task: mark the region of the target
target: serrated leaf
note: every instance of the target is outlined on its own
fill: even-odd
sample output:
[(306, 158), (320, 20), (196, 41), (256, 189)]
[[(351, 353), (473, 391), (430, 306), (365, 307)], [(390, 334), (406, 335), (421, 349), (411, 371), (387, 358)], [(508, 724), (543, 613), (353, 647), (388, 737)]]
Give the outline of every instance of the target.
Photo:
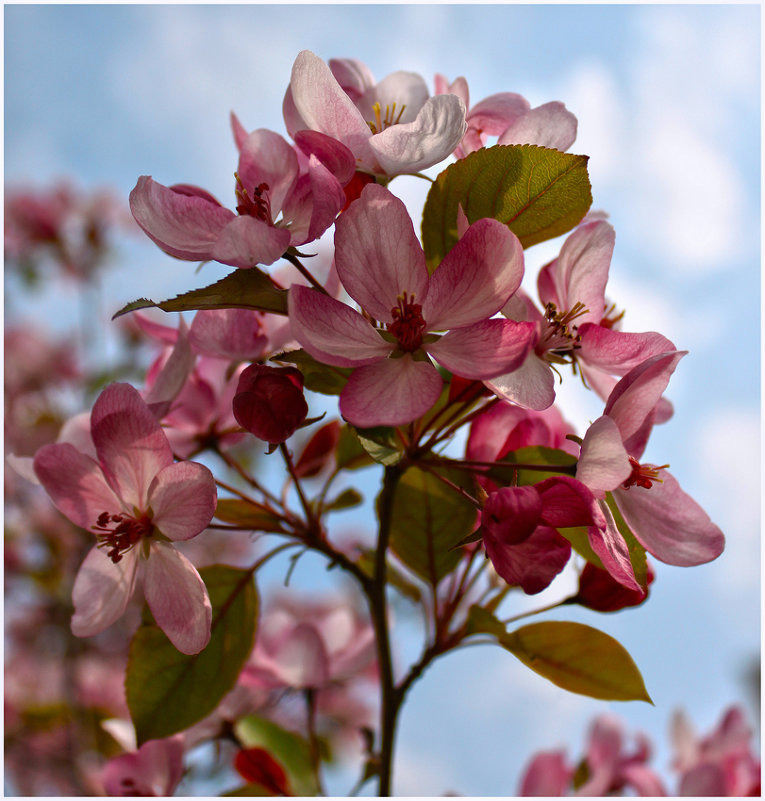
[(167, 737), (186, 729), (212, 712), (221, 700), (233, 687), (254, 645), (257, 611), (257, 596), (251, 572), (221, 565), (216, 565), (199, 570), (208, 590), (213, 610), (211, 639), (207, 647), (199, 654), (185, 655), (175, 649), (161, 630), (154, 625), (140, 627), (132, 639), (129, 652), (125, 686), (127, 701), (139, 746), (148, 740)]
[[(531, 446), (512, 451), (507, 454), (489, 470), (488, 475), (492, 478), (505, 484), (513, 484), (517, 481), (517, 485), (530, 485), (554, 476), (567, 475), (574, 475), (577, 458), (562, 450), (539, 446)], [(511, 467), (516, 464), (524, 464), (544, 466), (551, 465), (551, 471), (537, 470), (527, 470)], [(553, 468), (563, 468), (559, 470)]]
[(237, 498), (233, 499), (219, 499), (215, 513), (215, 518), (221, 521), (235, 525), (249, 528), (253, 531), (274, 532), (284, 533), (280, 518), (273, 512), (266, 507), (256, 502)]
[[(391, 549), (404, 564), (425, 580), (435, 585), (455, 567), (462, 558), (462, 553), (452, 547), (475, 529), (477, 511), (473, 504), (430, 472), (412, 466), (405, 472), (396, 485), (392, 509), (390, 543)], [(474, 495), (475, 490), (472, 476), (464, 471), (452, 470), (437, 471), (454, 484)]]
[(644, 592), (647, 592), (647, 565), (646, 550), (635, 537), (628, 525), (624, 520), (613, 497), (609, 491), (606, 495), (606, 501), (614, 519), (617, 528), (627, 545), (634, 575)]
[(337, 395), (342, 391), (353, 369), (343, 368), (324, 364), (318, 361), (302, 349), (295, 349), (271, 357), (271, 361), (295, 365), (303, 375), (305, 388), (321, 394), (332, 395)]
[(457, 241), (457, 212), (460, 204), (471, 224), (482, 218), (494, 218), (505, 224), (520, 240), (524, 248), (566, 233), (576, 226), (587, 212), (592, 202), (591, 189), (586, 167), (588, 158), (534, 145), (505, 145), (480, 149), (450, 165), (439, 175), (429, 191), (423, 213), (422, 234), (428, 269), (432, 272)]
[(395, 429), (381, 426), (367, 429), (355, 429), (355, 433), (362, 447), (374, 461), (385, 466), (392, 466), (400, 462), (403, 455), (401, 443), (395, 436)]
[(336, 466), (340, 469), (354, 470), (373, 465), (374, 461), (364, 449), (354, 428), (346, 424), (342, 427), (336, 451)]
[(278, 289), (264, 272), (254, 267), (247, 269), (238, 269), (210, 286), (190, 291), (159, 303), (143, 298), (129, 303), (113, 315), (113, 319), (133, 311), (146, 308), (156, 307), (168, 312), (233, 308), (242, 308), (287, 315), (287, 290)]
[(363, 497), (355, 488), (346, 488), (332, 501), (326, 504), (324, 508), (327, 510), (342, 510), (354, 507), (363, 502)]
[(623, 701), (640, 700), (653, 704), (639, 670), (629, 654), (620, 643), (600, 630), (579, 623), (564, 621), (546, 621), (528, 625), (499, 637), (499, 643), (535, 672), (566, 690), (598, 699)]
[(314, 796), (318, 791), (313, 773), (310, 747), (307, 741), (299, 735), (285, 729), (271, 721), (256, 715), (248, 715), (237, 722), (234, 727), (236, 736), (241, 744), (246, 747), (261, 747), (267, 749), (281, 764), (289, 776), (291, 788), (296, 796)]

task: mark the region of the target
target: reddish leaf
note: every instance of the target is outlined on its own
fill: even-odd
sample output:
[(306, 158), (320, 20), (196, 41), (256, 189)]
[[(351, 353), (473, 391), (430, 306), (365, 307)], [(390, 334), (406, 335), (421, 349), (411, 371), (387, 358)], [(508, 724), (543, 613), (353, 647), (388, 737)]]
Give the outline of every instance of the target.
[(295, 472), (298, 477), (303, 478), (317, 476), (334, 454), (340, 437), (340, 421), (333, 420), (319, 429), (308, 442), (295, 465)]
[(241, 750), (235, 755), (234, 766), (241, 776), (250, 783), (261, 786), (273, 795), (290, 796), (292, 795), (288, 785), (286, 773), (283, 768), (271, 755), (266, 749), (255, 747)]

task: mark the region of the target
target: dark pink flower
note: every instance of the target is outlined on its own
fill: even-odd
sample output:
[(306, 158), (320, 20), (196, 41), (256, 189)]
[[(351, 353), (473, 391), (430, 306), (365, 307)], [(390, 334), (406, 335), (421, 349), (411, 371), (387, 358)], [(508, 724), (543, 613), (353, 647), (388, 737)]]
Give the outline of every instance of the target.
[(207, 468), (194, 462), (173, 463), (172, 451), (163, 430), (136, 390), (128, 384), (112, 384), (99, 395), (91, 414), (91, 435), (97, 458), (93, 458), (67, 443), (48, 445), (38, 451), (33, 462), (36, 475), (58, 509), (75, 524), (94, 532), (98, 542), (81, 565), (73, 589), (74, 614), (71, 625), (75, 636), (88, 637), (103, 631), (122, 615), (141, 577), (143, 592), (156, 621), (179, 651), (195, 654), (205, 647), (210, 637), (211, 607), (206, 588), (192, 564), (172, 546), (172, 541), (191, 539), (206, 528), (216, 508), (215, 481)]

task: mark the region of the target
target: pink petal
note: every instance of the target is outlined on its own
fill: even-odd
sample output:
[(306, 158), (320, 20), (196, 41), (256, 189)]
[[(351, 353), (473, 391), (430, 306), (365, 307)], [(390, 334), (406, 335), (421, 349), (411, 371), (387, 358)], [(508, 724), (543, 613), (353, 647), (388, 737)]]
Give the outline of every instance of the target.
[(585, 323), (579, 326), (581, 341), (577, 357), (589, 366), (610, 374), (622, 376), (649, 358), (664, 353), (675, 350), (673, 343), (661, 334), (654, 332), (640, 333), (624, 332), (607, 328), (596, 324)]
[(262, 183), (266, 183), (268, 187), (265, 194), (268, 198), (273, 221), (275, 221), (286, 197), (292, 188), (298, 176), (298, 159), (291, 145), (281, 135), (266, 129), (257, 129), (248, 135), (241, 147), (238, 168), (238, 174), (244, 189), (250, 193)]
[(566, 151), (575, 141), (577, 130), (577, 121), (575, 116), (568, 111), (563, 103), (557, 102), (550, 102), (529, 111), (510, 126), (499, 138), (497, 143), (501, 145), (522, 144), (531, 144)]
[(666, 388), (677, 364), (688, 351), (670, 351), (650, 358), (634, 368), (621, 379), (612, 391), (603, 412), (614, 420), (619, 428), (625, 447), (630, 455), (638, 459), (646, 444), (653, 420), (652, 413)]
[(125, 754), (109, 759), (100, 777), (109, 796), (155, 796), (166, 797), (171, 795), (183, 776), (183, 764), (184, 740), (182, 735), (176, 735), (170, 738), (149, 741), (143, 744), (137, 752)]
[(414, 173), (438, 163), (450, 155), (459, 143), (467, 129), (464, 103), (456, 95), (446, 94), (429, 98), (420, 110), (413, 122), (392, 125), (369, 139), (369, 146), (383, 170), (387, 175), (399, 175), (405, 173)]
[(547, 361), (537, 356), (534, 352), (530, 352), (525, 361), (515, 371), (484, 381), (485, 385), (500, 398), (530, 409), (541, 410), (549, 408), (555, 400), (554, 375)]
[(694, 566), (712, 561), (720, 555), (724, 548), (724, 535), (697, 503), (681, 489), (675, 478), (665, 470), (661, 470), (660, 476), (664, 481), (654, 483), (651, 488), (633, 487), (628, 490), (621, 488), (616, 489), (613, 494), (620, 511), (635, 536), (648, 551), (667, 564), (686, 566)]
[(427, 296), (422, 304), (423, 314), (429, 330), (433, 331), (464, 326), (489, 318), (501, 309), (520, 286), (524, 270), (523, 250), (520, 241), (506, 226), (496, 220), (484, 218), (471, 225), (446, 256), (431, 277)]
[(724, 771), (721, 766), (711, 763), (700, 763), (683, 774), (680, 780), (677, 795), (681, 797), (721, 797), (730, 795), (726, 784)]
[(278, 260), (290, 245), (291, 235), (287, 228), (276, 226), (255, 217), (244, 215), (233, 218), (221, 231), (218, 239), (213, 246), (209, 257), (222, 263), (241, 268), (249, 268), (258, 264), (269, 265)]
[(396, 70), (374, 86), (370, 86), (356, 102), (357, 107), (366, 121), (376, 122), (375, 104), (379, 104), (381, 117), (397, 124), (404, 124), (414, 122), (420, 110), (428, 100), (429, 92), (424, 79), (416, 73)]
[(400, 358), (382, 360), (354, 371), (340, 397), (340, 410), (343, 418), (353, 425), (362, 428), (385, 425), (390, 426), (401, 425), (415, 420), (431, 408), (440, 395), (443, 383), (440, 375), (430, 362), (416, 361), (408, 354)]
[(335, 238), (335, 260), (339, 277), (348, 294), (375, 319), (388, 323), (393, 320), (391, 312), (397, 304), (397, 298), (405, 292), (422, 304), (428, 291), (428, 275), (424, 254), (414, 231), (412, 220), (404, 203), (379, 184), (368, 184), (361, 195), (337, 220)]
[(565, 566), (571, 554), (571, 545), (556, 530), (545, 526), (539, 526), (527, 540), (516, 545), (507, 546), (484, 535), (484, 543), (487, 554), (498, 574), (511, 586), (518, 585), (528, 594), (535, 594), (545, 589)]
[(301, 130), (294, 134), (293, 139), (302, 152), (309, 156), (314, 155), (330, 172), (343, 185), (349, 182), (355, 173), (356, 163), (353, 154), (347, 147), (337, 140), (317, 131)]
[(248, 134), (246, 130), (239, 120), (236, 114), (232, 111), (230, 114), (230, 122), (235, 143), (238, 150), (241, 150), (242, 147), (247, 138)]
[(48, 444), (37, 451), (33, 463), (35, 474), (58, 510), (78, 526), (88, 529), (95, 524), (99, 515), (105, 511), (112, 513), (130, 512), (107, 483), (100, 467), (93, 459), (79, 451), (69, 443)]
[(611, 512), (605, 501), (600, 501), (600, 507), (606, 520), (606, 529), (601, 529), (594, 527), (588, 527), (588, 539), (593, 550), (600, 559), (607, 572), (618, 582), (629, 589), (641, 592), (643, 591), (635, 577), (627, 545), (617, 528)]
[(315, 628), (309, 624), (298, 624), (275, 656), (275, 666), (284, 685), (296, 688), (322, 687), (329, 681), (329, 665), (328, 656), (322, 640)]
[(516, 545), (525, 541), (532, 535), (541, 521), (542, 501), (536, 486), (522, 486), (518, 487), (504, 487), (488, 494), (481, 515), (484, 541), (490, 541), (495, 547)]
[(265, 329), (263, 316), (252, 310), (235, 308), (230, 309), (201, 310), (196, 313), (189, 331), (189, 339), (195, 350), (201, 354), (234, 361), (255, 361), (263, 357), (268, 341)]
[(434, 86), (436, 95), (444, 94), (448, 93), (455, 94), (462, 99), (466, 107), (469, 108), (469, 90), (467, 82), (465, 78), (461, 76), (457, 78), (450, 84), (447, 78), (441, 74), (436, 73), (434, 77)]
[(157, 624), (168, 637), (176, 649), (185, 654), (195, 654), (204, 649), (210, 639), (212, 611), (207, 591), (201, 578), (191, 562), (171, 545), (152, 541), (150, 554), (146, 565), (144, 588), (145, 597)]
[(615, 422), (609, 417), (605, 415), (597, 419), (588, 429), (583, 439), (577, 467), (576, 478), (593, 490), (603, 492), (611, 490), (623, 483), (630, 475), (632, 470), (627, 453), (623, 445), (621, 435)]
[(108, 386), (95, 402), (91, 415), (91, 431), (95, 447), (107, 478), (126, 504), (145, 512), (147, 506), (147, 495), (150, 484), (158, 472), (173, 462), (172, 452), (166, 436), (156, 419), (136, 389), (125, 383), (115, 383)]
[(480, 130), (484, 134), (490, 136), (499, 136), (517, 120), (531, 110), (527, 100), (520, 95), (515, 93), (504, 92), (491, 95), (478, 103), (469, 110), (467, 117), (469, 127)]
[(504, 374), (518, 368), (527, 358), (536, 338), (536, 327), (530, 323), (517, 322), (505, 319), (487, 319), (468, 326), (453, 329), (434, 343), (422, 347), (445, 368), (465, 378), (481, 380)]
[(305, 123), (304, 127), (324, 133), (346, 145), (358, 159), (371, 166), (374, 162), (374, 157), (368, 143), (372, 135), (368, 125), (352, 101), (340, 86), (327, 65), (312, 52), (305, 50), (299, 53), (293, 65), (290, 86), (294, 110)]
[[(585, 322), (599, 324), (605, 312), (604, 296), (614, 244), (615, 234), (613, 227), (603, 220), (580, 226), (566, 239), (556, 260), (543, 268), (538, 277), (539, 296), (542, 303), (555, 302), (559, 311), (569, 310), (579, 301), (588, 311), (576, 320), (580, 327)], [(543, 289), (550, 279), (556, 291), (551, 296)]]
[(542, 752), (536, 755), (526, 767), (520, 784), (519, 797), (557, 797), (565, 795), (572, 777), (572, 770), (567, 767), (563, 750), (553, 752)]
[(567, 476), (557, 476), (541, 481), (534, 485), (540, 495), (543, 507), (541, 518), (544, 523), (556, 528), (562, 528), (576, 526), (594, 526), (605, 530), (606, 520), (594, 495), (582, 482)]
[(162, 250), (175, 257), (194, 261), (211, 259), (214, 245), (225, 225), (235, 217), (234, 213), (207, 199), (177, 192), (156, 182), (150, 176), (141, 176), (129, 197), (131, 211), (138, 224), (144, 231)]
[(104, 550), (97, 548), (91, 549), (80, 567), (75, 580), (72, 592), (74, 612), (71, 622), (72, 633), (78, 637), (89, 637), (100, 633), (122, 616), (134, 591), (140, 550), (140, 545), (124, 553), (118, 563), (113, 563)]
[(152, 378), (150, 386), (147, 378), (147, 389), (144, 398), (155, 417), (159, 420), (169, 411), (170, 404), (181, 391), (194, 366), (196, 355), (192, 351), (185, 321), (181, 318), (176, 342), (161, 368)]
[(357, 59), (346, 58), (344, 59), (330, 59), (328, 63), (331, 71), (338, 83), (354, 102), (368, 89), (375, 85), (374, 77), (368, 67)]
[(214, 478), (208, 468), (196, 462), (178, 462), (163, 469), (156, 476), (149, 493), (149, 501), (154, 513), (152, 522), (165, 536), (172, 540), (184, 540), (192, 538), (204, 530), (211, 520), (217, 504), (217, 492)]
[(319, 160), (316, 156), (310, 155), (308, 162), (308, 172), (300, 178), (294, 190), (287, 199), (284, 208), (284, 219), (290, 221), (291, 245), (298, 246), (313, 241), (322, 235), (333, 222), (345, 204), (346, 198), (340, 182)]
[(386, 357), (394, 348), (393, 344), (386, 342), (362, 315), (343, 303), (315, 290), (292, 284), (288, 298), (289, 316), (293, 335), (303, 348), (315, 358), (327, 364), (343, 367), (370, 365)]

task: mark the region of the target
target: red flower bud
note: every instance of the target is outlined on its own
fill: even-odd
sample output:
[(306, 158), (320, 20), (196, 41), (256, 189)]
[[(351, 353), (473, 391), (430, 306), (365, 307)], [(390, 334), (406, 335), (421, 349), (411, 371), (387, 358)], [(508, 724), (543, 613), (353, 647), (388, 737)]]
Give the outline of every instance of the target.
[(303, 394), (303, 375), (294, 367), (274, 367), (257, 364), (252, 364), (242, 372), (233, 401), (233, 414), (239, 424), (260, 439), (273, 444), (282, 443), (288, 439), (306, 418), (308, 411), (308, 407)]
[[(580, 576), (579, 583), (579, 591), (572, 601), (593, 610), (603, 612), (617, 611), (624, 608), (639, 605), (647, 599), (649, 594), (630, 589), (617, 582), (608, 572), (587, 562)], [(650, 564), (647, 564), (647, 585), (650, 586), (655, 576)]]
[(248, 748), (238, 751), (234, 760), (234, 766), (241, 776), (250, 783), (262, 787), (272, 795), (291, 796), (285, 771), (281, 765), (271, 755), (268, 751), (262, 748)]

